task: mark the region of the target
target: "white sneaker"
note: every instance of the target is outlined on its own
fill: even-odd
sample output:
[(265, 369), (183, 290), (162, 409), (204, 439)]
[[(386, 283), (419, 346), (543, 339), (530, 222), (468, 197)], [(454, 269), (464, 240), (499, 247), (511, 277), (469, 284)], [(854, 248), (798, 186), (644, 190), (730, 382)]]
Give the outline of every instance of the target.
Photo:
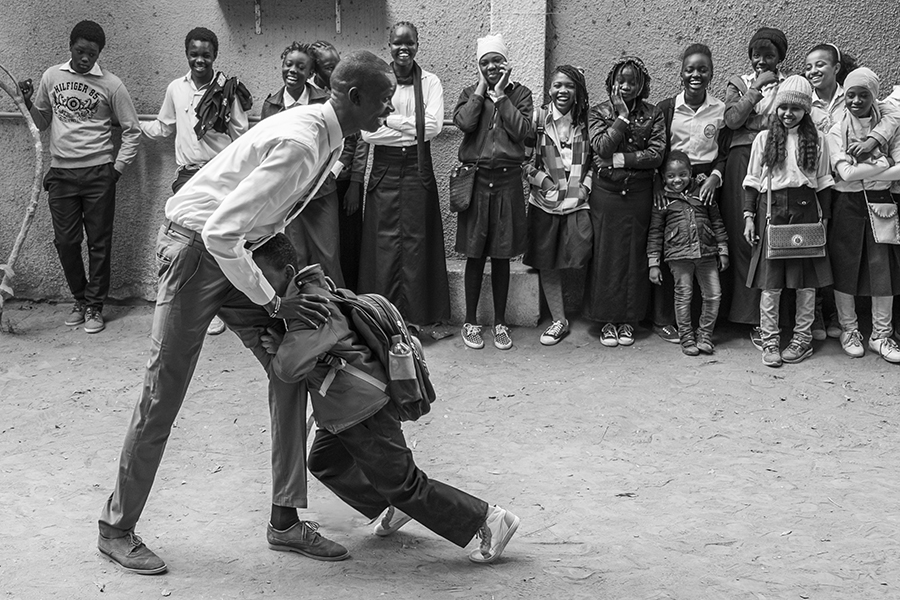
[(551, 324), (540, 337), (540, 344), (547, 346), (551, 346), (556, 344), (564, 338), (569, 333), (568, 320), (562, 320), (560, 321), (553, 321)]
[(207, 335), (213, 336), (218, 335), (224, 332), (226, 328), (225, 324), (218, 316), (214, 316), (207, 329)]
[(846, 354), (853, 358), (858, 358), (863, 356), (865, 352), (861, 335), (858, 329), (848, 332), (842, 332), (839, 337), (842, 348)]
[(378, 519), (374, 529), (374, 534), (381, 537), (386, 537), (392, 534), (409, 522), (412, 518), (393, 506), (389, 506)]
[(492, 563), (498, 559), (518, 527), (520, 522), (519, 518), (510, 512), (495, 505), (492, 511), (476, 534), (480, 539), (480, 546), (469, 554), (469, 559), (473, 562), (485, 564)]
[(877, 352), (887, 361), (893, 363), (900, 363), (900, 346), (890, 337), (886, 337), (888, 338), (876, 339), (869, 338), (869, 346), (872, 350)]

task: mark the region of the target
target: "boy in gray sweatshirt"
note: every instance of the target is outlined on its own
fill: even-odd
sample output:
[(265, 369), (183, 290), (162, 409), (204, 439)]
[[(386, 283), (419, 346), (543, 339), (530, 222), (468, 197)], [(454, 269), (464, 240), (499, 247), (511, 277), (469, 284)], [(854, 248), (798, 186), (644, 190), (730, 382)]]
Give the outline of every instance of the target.
[[(42, 130), (50, 128), (51, 167), (45, 177), (44, 186), (49, 193), (49, 206), (54, 229), (54, 241), (64, 273), (75, 303), (65, 322), (69, 326), (85, 325), (85, 332), (96, 333), (105, 328), (102, 311), (110, 287), (110, 264), (115, 198), (115, 185), (124, 170), (135, 158), (141, 133), (138, 117), (129, 93), (119, 78), (99, 66), (96, 61), (105, 44), (105, 34), (100, 25), (91, 21), (80, 21), (70, 33), (71, 60), (48, 68), (42, 76), (33, 102), (34, 89), (30, 80), (19, 83), (27, 105), (38, 128)], [(112, 126), (114, 122), (122, 127), (121, 145), (117, 156), (112, 141)], [(87, 274), (81, 256), (83, 232), (87, 235), (89, 263)]]

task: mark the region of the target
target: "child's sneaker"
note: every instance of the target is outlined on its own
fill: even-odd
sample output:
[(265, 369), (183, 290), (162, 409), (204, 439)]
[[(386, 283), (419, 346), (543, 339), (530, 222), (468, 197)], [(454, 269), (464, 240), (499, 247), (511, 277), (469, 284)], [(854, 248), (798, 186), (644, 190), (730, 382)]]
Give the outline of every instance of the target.
[(84, 327), (85, 332), (92, 334), (102, 332), (105, 328), (105, 322), (100, 308), (92, 307), (88, 307), (86, 311)]
[(692, 340), (681, 342), (681, 347), (684, 354), (688, 356), (699, 356), (700, 352), (698, 345)]
[(632, 326), (628, 324), (622, 324), (617, 327), (616, 333), (618, 344), (624, 346), (631, 346), (634, 342), (634, 330)]
[(782, 356), (777, 341), (770, 341), (763, 346), (762, 353), (762, 361), (765, 366), (774, 367), (776, 368), (782, 366), (783, 362)]
[(469, 560), (478, 563), (492, 563), (499, 558), (519, 525), (520, 519), (510, 512), (495, 505), (492, 511), (478, 530), (476, 534), (480, 539), (480, 546), (469, 554)]
[(607, 323), (602, 327), (600, 339), (601, 344), (607, 347), (616, 347), (619, 343), (616, 328), (612, 323)]
[[(827, 330), (825, 324), (824, 319), (820, 310), (816, 310), (813, 325), (812, 323), (811, 332), (812, 338), (817, 341), (824, 341), (827, 337)], [(786, 358), (784, 362), (788, 362)]]
[(900, 363), (900, 348), (896, 342), (890, 337), (877, 339), (869, 338), (869, 346), (873, 351), (877, 352), (887, 361), (893, 363)]
[(498, 324), (493, 327), (494, 339), (494, 343), (495, 347), (501, 350), (508, 350), (514, 345), (509, 334), (509, 329), (506, 325)]
[(853, 358), (858, 358), (863, 356), (865, 352), (861, 333), (857, 330), (846, 332), (842, 332), (839, 337), (842, 348), (847, 355)]
[(842, 330), (838, 322), (834, 321), (830, 321), (826, 328), (826, 335), (828, 338), (839, 339), (842, 333)]
[(65, 320), (65, 326), (76, 326), (84, 323), (87, 307), (83, 300), (76, 300), (69, 314)]
[(813, 354), (813, 349), (810, 343), (803, 343), (795, 339), (792, 339), (785, 350), (782, 353), (783, 362), (791, 364), (801, 362)]
[(715, 348), (713, 344), (710, 340), (711, 339), (701, 336), (697, 339), (697, 347), (699, 351), (705, 354), (714, 354)]
[(760, 327), (756, 326), (751, 329), (750, 338), (751, 342), (756, 349), (763, 351), (762, 331)]
[(678, 331), (673, 325), (659, 326), (653, 325), (653, 332), (657, 334), (660, 338), (667, 342), (676, 344), (680, 343)]
[(481, 335), (482, 327), (478, 325), (473, 325), (465, 322), (461, 331), (461, 335), (464, 342), (467, 347), (475, 349), (482, 349), (484, 346), (484, 342)]
[(556, 344), (564, 338), (569, 332), (568, 321), (553, 321), (551, 324), (540, 337), (540, 344), (547, 346), (551, 346)]

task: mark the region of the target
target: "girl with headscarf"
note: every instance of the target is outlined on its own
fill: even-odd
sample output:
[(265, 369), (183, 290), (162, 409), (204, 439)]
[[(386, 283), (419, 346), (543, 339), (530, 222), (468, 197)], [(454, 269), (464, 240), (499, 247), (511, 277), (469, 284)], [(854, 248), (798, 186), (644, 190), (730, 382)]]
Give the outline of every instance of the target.
[(588, 202), (591, 184), (590, 141), (588, 132), (587, 115), (589, 108), (588, 94), (584, 76), (581, 70), (570, 65), (560, 65), (552, 73), (549, 91), (550, 103), (535, 111), (535, 142), (534, 159), (526, 165), (525, 170), (531, 189), (528, 210), (528, 243), (523, 260), (524, 264), (539, 270), (542, 290), (553, 320), (539, 339), (543, 345), (554, 345), (569, 333), (569, 325), (564, 309), (561, 270), (584, 267), (589, 260), (592, 247), (592, 232)]
[(430, 142), (442, 129), (444, 114), (443, 88), (437, 76), (421, 68), (415, 59), (419, 48), (417, 27), (410, 22), (399, 22), (392, 27), (389, 42), (393, 71), (398, 84), (391, 100), (395, 110), (376, 132), (362, 132), (362, 139), (373, 147), (373, 162), (367, 188), (359, 276), (359, 292), (382, 294), (393, 302), (410, 323), (426, 325), (450, 319), (449, 289), (445, 258), (443, 230), (438, 193), (432, 165)]
[(464, 135), (459, 151), (459, 159), (463, 164), (477, 165), (471, 203), (467, 209), (459, 213), (455, 250), (467, 256), (464, 279), (466, 316), (461, 333), (465, 346), (475, 349), (483, 348), (482, 327), (478, 324), (477, 311), (486, 260), (490, 256), (494, 315), (492, 333), (495, 347), (505, 351), (513, 346), (506, 319), (506, 307), (509, 289), (510, 259), (525, 252), (526, 225), (525, 202), (522, 181), (522, 165), (526, 160), (526, 140), (532, 136), (533, 101), (531, 90), (512, 80), (507, 48), (500, 34), (481, 37), (477, 43), (478, 83), (463, 89), (454, 110), (453, 121)]
[(785, 34), (777, 28), (762, 27), (755, 32), (748, 45), (748, 54), (752, 69), (751, 73), (730, 78), (727, 82), (725, 96), (725, 123), (733, 132), (721, 196), (720, 207), (729, 238), (730, 271), (723, 273), (723, 291), (722, 314), (727, 314), (730, 321), (755, 326), (751, 332), (751, 341), (762, 350), (759, 322), (760, 291), (746, 287), (746, 283), (752, 248), (743, 241), (743, 182), (747, 171), (752, 143), (758, 133), (767, 128), (770, 115), (774, 114), (778, 85), (785, 78), (779, 68), (786, 55), (788, 44)]
[(828, 135), (828, 139), (838, 194), (832, 209), (833, 217), (827, 243), (834, 273), (834, 296), (841, 330), (840, 341), (845, 353), (852, 357), (861, 357), (865, 351), (855, 309), (855, 296), (871, 296), (872, 314), (872, 332), (867, 345), (890, 363), (900, 363), (900, 348), (893, 338), (892, 313), (894, 296), (900, 293), (900, 246), (875, 241), (866, 203), (894, 204), (890, 189), (893, 182), (900, 180), (900, 132), (895, 125), (888, 142), (861, 156), (852, 156), (850, 149), (868, 140), (875, 127), (883, 120), (884, 103), (878, 102), (879, 79), (871, 70), (861, 67), (850, 73), (844, 83), (846, 111), (840, 121), (834, 124)]
[(609, 99), (594, 106), (589, 113), (589, 131), (594, 164), (593, 184), (589, 200), (593, 230), (593, 258), (586, 278), (585, 313), (588, 318), (603, 323), (600, 342), (606, 347), (629, 346), (634, 343), (634, 325), (646, 316), (650, 290), (647, 256), (647, 239), (653, 201), (653, 184), (656, 171), (662, 163), (666, 145), (666, 131), (662, 113), (645, 99), (649, 96), (650, 76), (641, 60), (634, 57), (623, 57), (615, 62), (606, 79), (606, 89)]

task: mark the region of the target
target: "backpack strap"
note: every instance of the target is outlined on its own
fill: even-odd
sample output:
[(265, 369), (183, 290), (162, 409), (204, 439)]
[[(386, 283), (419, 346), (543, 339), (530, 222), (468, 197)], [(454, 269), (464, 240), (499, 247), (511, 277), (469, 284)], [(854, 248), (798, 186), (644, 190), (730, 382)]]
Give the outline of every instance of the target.
[(318, 361), (328, 365), (330, 368), (319, 389), (319, 394), (324, 397), (333, 382), (335, 377), (340, 370), (369, 384), (383, 392), (387, 390), (387, 385), (383, 382), (348, 363), (345, 359), (328, 353), (324, 353), (317, 357)]

